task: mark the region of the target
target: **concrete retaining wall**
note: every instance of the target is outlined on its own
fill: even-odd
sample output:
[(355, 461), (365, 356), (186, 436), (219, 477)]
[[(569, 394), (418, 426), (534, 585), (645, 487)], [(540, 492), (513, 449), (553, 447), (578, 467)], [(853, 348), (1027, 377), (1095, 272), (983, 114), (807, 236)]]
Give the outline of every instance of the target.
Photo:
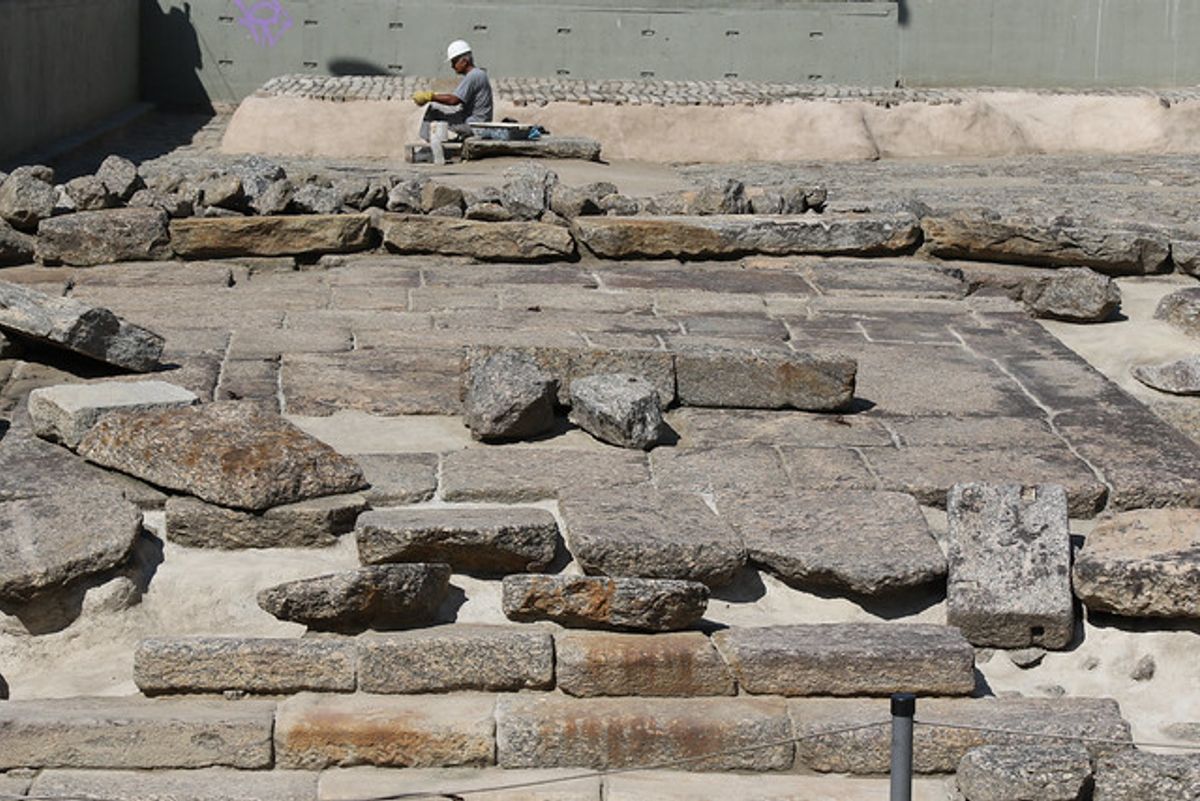
[(138, 0), (0, 0), (0, 162), (22, 151), (86, 128), (138, 101)]

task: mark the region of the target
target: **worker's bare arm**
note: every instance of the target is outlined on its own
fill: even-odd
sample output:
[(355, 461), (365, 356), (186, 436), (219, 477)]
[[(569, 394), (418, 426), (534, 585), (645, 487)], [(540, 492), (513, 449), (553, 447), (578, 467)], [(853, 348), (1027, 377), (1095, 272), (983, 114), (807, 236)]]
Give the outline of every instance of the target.
[(460, 98), (453, 94), (447, 93), (435, 93), (432, 98), (432, 102), (434, 102), (446, 105), (456, 106), (461, 105), (463, 101)]

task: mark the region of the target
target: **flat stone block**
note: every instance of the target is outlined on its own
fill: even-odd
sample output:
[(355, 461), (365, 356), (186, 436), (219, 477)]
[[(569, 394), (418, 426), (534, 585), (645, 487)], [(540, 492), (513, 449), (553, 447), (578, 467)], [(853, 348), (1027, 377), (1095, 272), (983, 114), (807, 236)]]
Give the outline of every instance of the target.
[(477, 137), (468, 138), (463, 144), (463, 160), (472, 160), (501, 156), (529, 158), (575, 159), (589, 161), (600, 161), (601, 145), (599, 141), (586, 137), (564, 136), (549, 136), (539, 140), (494, 140)]
[(635, 630), (656, 632), (683, 629), (695, 624), (704, 614), (708, 600), (708, 589), (698, 582), (663, 579), (611, 578), (584, 576), (531, 574), (506, 576), (503, 581), (502, 608), (508, 619), (529, 622), (548, 620), (570, 627)]
[(848, 408), (854, 397), (857, 362), (849, 357), (820, 357), (798, 354), (700, 350), (680, 352), (675, 355), (677, 391), (680, 404), (687, 406), (770, 409), (790, 408), (808, 411), (839, 411)]
[(1036, 745), (1014, 746), (991, 745), (972, 749), (960, 761), (956, 777), (959, 790), (970, 801), (1010, 801), (1017, 798), (1035, 798), (1041, 801), (1075, 801), (1083, 796), (1092, 776), (1092, 763), (1087, 751), (1081, 744), (1048, 742)]
[(5, 747), (0, 752), (0, 768), (68, 768), (131, 769), (228, 767), (257, 770), (272, 766), (271, 731), (275, 704), (263, 701), (241, 701), (235, 702), (188, 700), (159, 701), (140, 698), (80, 698), (10, 701), (0, 704), (0, 731)]
[(549, 689), (554, 683), (554, 644), (549, 632), (530, 627), (457, 624), (382, 636), (362, 638), (359, 643), (359, 687), (362, 692), (388, 694), (452, 692), (461, 690), (516, 691), (524, 689)]
[(248, 512), (215, 505), (187, 496), (171, 496), (165, 504), (168, 538), (174, 543), (190, 547), (227, 549), (266, 548), (326, 547), (335, 544), (341, 535), (353, 530), (357, 517), (369, 507), (362, 494), (328, 496), (274, 507), (261, 513)]
[(115, 410), (137, 411), (188, 406), (199, 403), (199, 398), (189, 390), (161, 381), (140, 381), (60, 385), (37, 389), (31, 392), (29, 398), (29, 412), (37, 436), (75, 448), (82, 437), (105, 413)]
[(437, 453), (415, 453), (411, 454), (358, 454), (354, 456), (370, 486), (362, 492), (371, 505), (376, 507), (417, 503), (429, 500), (436, 492), (439, 457)]
[(754, 445), (702, 448), (660, 448), (650, 453), (650, 464), (657, 486), (664, 490), (684, 492), (719, 492), (723, 489), (733, 489), (749, 487), (785, 490), (791, 486), (790, 479), (777, 450), (767, 445)]
[(1024, 489), (1017, 485), (959, 484), (952, 489), (947, 504), (949, 531), (947, 538), (948, 577), (947, 588), (947, 622), (960, 628), (973, 645), (1018, 648), (1034, 645), (1050, 648), (1067, 647), (1074, 634), (1074, 607), (1070, 579), (1070, 547), (1066, 497), (1061, 487), (1045, 485)]
[(922, 695), (961, 695), (974, 691), (974, 649), (955, 627), (891, 623), (847, 623), (774, 626), (762, 628), (731, 628), (714, 633), (713, 642), (732, 669), (743, 692), (791, 696), (814, 695), (889, 695), (895, 692), (913, 692)]
[(32, 774), (28, 775), (18, 775), (12, 776), (5, 774), (0, 774), (0, 794), (12, 797), (22, 797), (26, 795), (32, 785), (33, 779)]
[(38, 260), (47, 263), (86, 266), (125, 261), (145, 261), (169, 258), (171, 250), (168, 240), (166, 213), (155, 209), (123, 208), (117, 209), (83, 211), (43, 220), (38, 227), (38, 239), (35, 250)]
[[(968, 750), (985, 745), (1045, 745), (1056, 741), (1048, 735), (1131, 741), (1129, 725), (1122, 718), (1116, 700), (1091, 698), (1025, 699), (1021, 698), (918, 699), (914, 735), (914, 771), (921, 773), (953, 773)], [(890, 717), (887, 699), (813, 699), (796, 699), (788, 703), (797, 742), (796, 765), (820, 772), (860, 774), (887, 774), (890, 760)], [(1085, 745), (1093, 758), (1120, 751), (1127, 746), (1091, 741)], [(1023, 733), (1009, 734), (935, 726), (935, 722)], [(822, 732), (877, 722), (881, 725), (846, 733), (817, 736)]]
[[(576, 379), (605, 374), (624, 373), (642, 377), (653, 385), (663, 406), (670, 405), (676, 397), (676, 377), (673, 356), (660, 350), (552, 347), (530, 347), (519, 349), (558, 382), (558, 403), (564, 406), (570, 406), (570, 386)], [(501, 348), (486, 346), (468, 348), (463, 365), (463, 374), (467, 374), (471, 365), (488, 357)]]
[(1099, 522), (1087, 536), (1083, 548), (1076, 557), (1073, 574), (1075, 595), (1091, 610), (1133, 617), (1176, 618), (1200, 618), (1200, 517), (1200, 509), (1147, 509), (1121, 513)]
[(1025, 486), (1051, 484), (1063, 487), (1067, 493), (1069, 514), (1077, 518), (1093, 518), (1104, 506), (1108, 490), (1090, 468), (1064, 446), (1052, 449), (1032, 448), (984, 448), (951, 446), (910, 447), (891, 450), (878, 448), (862, 452), (879, 478), (882, 488), (911, 494), (923, 505), (945, 507), (947, 494), (954, 484), (974, 482), (1015, 483)]
[(557, 498), (577, 487), (612, 488), (629, 487), (650, 482), (645, 454), (615, 450), (596, 452), (507, 446), (490, 448), (474, 448), (452, 452), (444, 457), (441, 472), (442, 496), (445, 501), (482, 501), (504, 503), (516, 503)]
[(792, 586), (830, 589), (874, 596), (942, 581), (946, 574), (946, 561), (914, 497), (903, 493), (829, 490), (745, 491), (733, 488), (715, 492), (718, 511), (742, 535), (750, 560), (763, 565)]
[(300, 694), (281, 702), (275, 721), (275, 756), (277, 768), (315, 770), (336, 766), (371, 765), (393, 767), (419, 767), (482, 766), (495, 764), (495, 697), (486, 695), (396, 697), (363, 695), (335, 696)]
[(920, 236), (920, 227), (911, 215), (873, 216), (844, 214), (815, 216), (761, 216), (751, 215), (588, 217), (575, 220), (574, 227), (580, 243), (602, 258), (707, 258), (754, 254), (779, 255), (883, 255), (904, 252), (916, 246)]
[(389, 347), (364, 349), (342, 354), (289, 354), (284, 356), (281, 369), (281, 385), (287, 413), (308, 416), (324, 416), (345, 410), (355, 410), (381, 416), (393, 416), (409, 414), (460, 414), (459, 385), (460, 351), (454, 348), (434, 347), (413, 350)]
[[(402, 770), (364, 767), (326, 770), (321, 773), (319, 801), (361, 801), (365, 798), (383, 797), (397, 793), (438, 794), (448, 791), (462, 793), (515, 785), (519, 787), (480, 793), (489, 801), (601, 801), (601, 781), (599, 777), (577, 778), (579, 771), (570, 769), (544, 770), (506, 770), (498, 768), (465, 769), (457, 768), (423, 769), (411, 768)], [(544, 784), (540, 781), (568, 779)]]
[(339, 353), (351, 351), (354, 345), (352, 332), (346, 328), (319, 329), (313, 328), (239, 328), (234, 331), (226, 358), (238, 360), (253, 359), (276, 359), (285, 353)]
[[(689, 772), (664, 770), (626, 773), (605, 778), (606, 801), (727, 801), (738, 798), (744, 801), (877, 801), (886, 797), (889, 790), (888, 778), (832, 777), (793, 774), (777, 775), (699, 774)], [(916, 778), (912, 787), (912, 801), (946, 801), (946, 787), (943, 780)]]
[(697, 581), (714, 588), (729, 583), (745, 563), (746, 553), (741, 537), (710, 509), (697, 494), (647, 489), (611, 491), (590, 489), (562, 496), (559, 502), (568, 547), (585, 572), (616, 577), (667, 578)]
[[(698, 448), (739, 444), (783, 445), (805, 447), (892, 447), (893, 443), (888, 431), (879, 422), (860, 416), (842, 416), (787, 410), (737, 410), (682, 407), (672, 411), (666, 416), (667, 422), (680, 434), (682, 446)], [(945, 421), (938, 419), (938, 425), (944, 425)]]
[(393, 562), (445, 562), (457, 571), (496, 575), (543, 571), (554, 560), (558, 541), (558, 525), (553, 515), (546, 510), (526, 508), (486, 509), (389, 510), (368, 512), (358, 519), (356, 533), (360, 560), (365, 564)]
[(535, 222), (484, 222), (416, 215), (383, 214), (377, 224), (385, 246), (394, 253), (428, 253), (469, 256), (483, 260), (512, 261), (569, 259), (575, 252), (575, 243), (570, 231), (563, 227)]
[(346, 253), (370, 247), (370, 218), (366, 215), (294, 215), (290, 216), (266, 216), (207, 219), (194, 218), (174, 220), (170, 223), (171, 247), (177, 255), (188, 259), (201, 258), (245, 256), (282, 256), (327, 253)]
[(119, 799), (123, 801), (313, 801), (317, 796), (318, 775), (310, 772), (272, 770), (268, 771), (248, 771), (219, 768), (181, 771), (61, 770), (42, 771), (31, 789), (34, 796), (66, 798)]
[(689, 771), (765, 771), (790, 769), (793, 761), (792, 743), (716, 757), (710, 754), (790, 739), (792, 731), (782, 702), (736, 698), (676, 699), (569, 699), (547, 696), (501, 696), (496, 709), (498, 763), (505, 768), (556, 767), (618, 768), (687, 759)]
[(557, 683), (560, 690), (571, 696), (707, 696), (736, 694), (733, 677), (705, 634), (698, 632), (686, 632), (657, 634), (634, 634), (564, 631), (555, 634)]
[(287, 582), (260, 590), (256, 598), (261, 608), (280, 619), (304, 624), (315, 630), (356, 633), (368, 628), (389, 629), (431, 625), (449, 591), (450, 567), (446, 564), (406, 563), (371, 566)]
[(153, 638), (141, 640), (134, 654), (134, 681), (145, 695), (176, 693), (220, 693), (231, 690), (255, 693), (284, 694), (303, 691), (352, 692), (355, 688), (357, 651), (352, 640), (301, 638), (232, 638), (197, 637), (193, 638)]
[(1109, 755), (1097, 760), (1095, 775), (1095, 801), (1174, 801), (1178, 799), (1194, 799), (1200, 797), (1200, 756), (1193, 754), (1153, 754), (1130, 749), (1119, 753)]

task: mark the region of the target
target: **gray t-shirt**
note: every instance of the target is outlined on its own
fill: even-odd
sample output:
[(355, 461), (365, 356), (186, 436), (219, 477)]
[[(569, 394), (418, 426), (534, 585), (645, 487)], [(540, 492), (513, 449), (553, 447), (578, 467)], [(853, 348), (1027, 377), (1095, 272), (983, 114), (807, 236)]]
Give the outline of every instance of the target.
[(493, 118), (493, 96), (486, 70), (475, 66), (467, 74), (463, 76), (453, 94), (462, 101), (462, 108), (466, 113), (468, 122), (491, 122)]

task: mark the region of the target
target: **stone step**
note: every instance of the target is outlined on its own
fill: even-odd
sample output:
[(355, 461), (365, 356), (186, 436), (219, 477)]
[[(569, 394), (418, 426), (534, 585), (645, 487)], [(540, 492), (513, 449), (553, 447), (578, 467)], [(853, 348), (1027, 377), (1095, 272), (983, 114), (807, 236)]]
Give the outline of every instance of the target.
[(132, 769), (229, 767), (245, 769), (262, 769), (272, 766), (272, 725), (276, 704), (264, 701), (154, 700), (139, 698), (82, 698), (8, 701), (0, 704), (0, 770), (19, 768), (91, 768)]
[[(419, 794), (430, 793), (429, 799), (457, 797), (485, 799), (489, 801), (602, 801), (602, 779), (598, 777), (577, 778), (581, 772), (577, 769), (511, 770), (496, 768), (477, 768), (392, 769), (369, 767), (349, 768), (331, 768), (321, 773), (319, 795), (319, 801), (362, 801), (369, 798), (381, 798), (403, 793)], [(531, 786), (481, 793), (484, 788), (508, 787), (525, 784)]]
[(50, 770), (40, 773), (29, 788), (33, 797), (62, 798), (120, 799), (124, 801), (165, 801), (169, 799), (192, 801), (315, 801), (318, 797), (319, 774), (314, 772), (277, 770), (263, 771), (234, 770), (225, 768), (209, 768), (196, 770), (123, 771), (119, 770)]
[[(617, 768), (696, 759), (687, 763), (688, 771), (765, 771), (790, 769), (793, 761), (792, 735), (785, 704), (777, 699), (721, 698), (691, 699), (615, 699), (605, 698), (569, 699), (551, 695), (518, 695), (501, 697), (496, 706), (497, 763), (504, 768), (563, 767)], [(735, 751), (765, 744), (772, 745), (701, 759), (713, 753)]]
[(221, 693), (227, 691), (258, 693), (293, 693), (302, 691), (351, 692), (355, 689), (358, 652), (353, 640), (306, 638), (231, 638), (198, 637), (194, 638), (152, 638), (141, 641), (134, 653), (134, 681), (145, 695), (172, 693)]
[(429, 216), (385, 213), (379, 216), (376, 223), (384, 244), (390, 252), (405, 254), (424, 253), (469, 256), (480, 260), (499, 261), (537, 261), (570, 259), (575, 253), (575, 242), (569, 230), (563, 227), (539, 222), (486, 222)]
[(974, 690), (974, 649), (956, 628), (946, 626), (888, 623), (862, 623), (777, 626), (758, 628), (733, 628), (717, 632), (712, 639), (734, 673), (743, 692), (792, 696), (817, 695), (887, 695), (900, 691), (929, 695), (966, 695)]
[[(918, 699), (914, 737), (914, 770), (921, 773), (953, 773), (967, 750), (984, 745), (1065, 743), (1052, 737), (1087, 737), (1132, 743), (1129, 725), (1122, 717), (1116, 700), (1091, 698), (1032, 699), (1028, 698), (988, 698), (936, 699)], [(797, 739), (796, 765), (820, 772), (859, 774), (885, 774), (890, 768), (890, 706), (885, 699), (796, 699), (787, 704)], [(1124, 745), (1095, 742), (1084, 743), (1093, 758), (1123, 750)], [(1033, 734), (1028, 736), (924, 725), (922, 721)], [(845, 733), (818, 736), (823, 732), (878, 722), (882, 724)]]
[(246, 256), (272, 256), (335, 253), (347, 253), (368, 248), (371, 243), (371, 231), (368, 215), (309, 215), (242, 217), (203, 219), (197, 218), (174, 220), (170, 223), (171, 247), (178, 256), (187, 259)]
[(633, 634), (575, 631), (555, 633), (557, 683), (560, 690), (572, 696), (658, 696), (691, 697), (735, 694), (736, 685), (729, 669), (706, 636), (698, 631), (657, 634)]

